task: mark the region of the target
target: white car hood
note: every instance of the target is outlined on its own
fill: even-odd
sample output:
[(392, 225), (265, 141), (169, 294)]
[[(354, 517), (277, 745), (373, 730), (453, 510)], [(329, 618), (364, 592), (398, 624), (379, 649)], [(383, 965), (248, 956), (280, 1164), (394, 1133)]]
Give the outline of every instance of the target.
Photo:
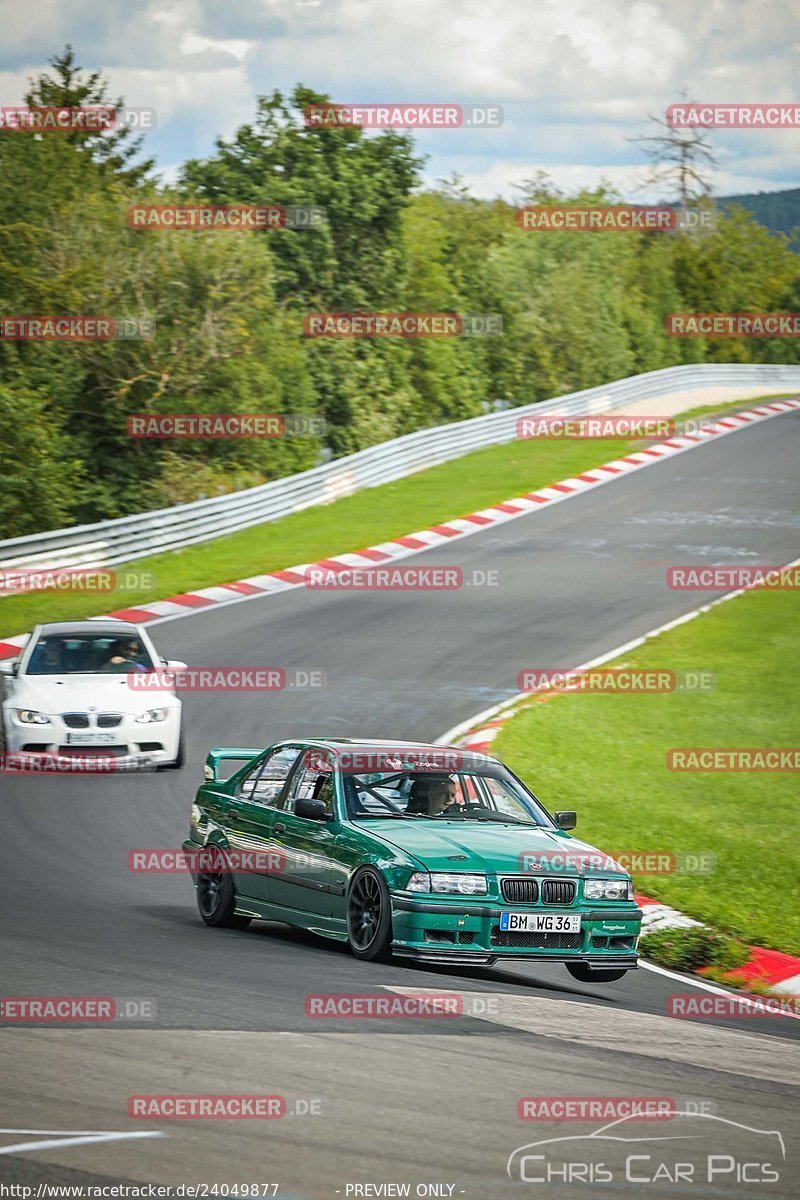
[(166, 688), (147, 687), (140, 690), (129, 686), (126, 673), (100, 673), (102, 674), (29, 676), (19, 679), (8, 698), (15, 708), (26, 708), (52, 715), (64, 712), (83, 711), (93, 708), (102, 711), (133, 713), (160, 707), (177, 707), (179, 702), (173, 691)]

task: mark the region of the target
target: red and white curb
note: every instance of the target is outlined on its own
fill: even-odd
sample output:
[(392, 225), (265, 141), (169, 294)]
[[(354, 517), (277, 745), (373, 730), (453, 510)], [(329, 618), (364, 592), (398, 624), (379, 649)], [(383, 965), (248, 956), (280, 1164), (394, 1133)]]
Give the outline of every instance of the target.
[[(751, 945), (748, 961), (730, 973), (737, 978), (766, 985), (777, 992), (800, 995), (800, 957)], [(642, 928), (643, 932), (706, 926), (670, 907), (636, 892), (635, 899), (643, 913)]]
[[(523, 704), (549, 699), (557, 695), (569, 694), (569, 690), (544, 688), (535, 693), (521, 693), (483, 712), (448, 731), (436, 740), (438, 744), (453, 745), (476, 754), (491, 754), (491, 745), (505, 723), (519, 712)], [(731, 974), (741, 979), (766, 985), (775, 991), (800, 996), (800, 957), (751, 945), (749, 960)], [(652, 932), (673, 928), (707, 927), (702, 923), (661, 902), (635, 891), (635, 900), (643, 912), (642, 932)], [(620, 657), (651, 639), (691, 620), (717, 606), (742, 594), (744, 589), (738, 589), (655, 629), (634, 640), (574, 669), (575, 674), (586, 671)], [(792, 567), (800, 564), (797, 560), (786, 565)]]
[[(351, 553), (341, 554), (312, 563), (306, 563), (221, 585), (175, 595), (163, 600), (121, 609), (103, 615), (137, 623), (164, 622), (188, 616), (215, 606), (229, 605), (306, 586), (310, 571), (322, 569), (336, 573), (355, 568), (368, 568), (390, 563), (471, 536), (489, 527), (510, 521), (612, 482), (624, 475), (653, 465), (662, 459), (686, 452), (757, 423), (800, 408), (800, 397), (764, 404), (710, 423), (691, 434), (682, 434), (551, 485), (456, 519)], [(27, 641), (27, 634), (0, 639), (0, 660), (15, 657)]]

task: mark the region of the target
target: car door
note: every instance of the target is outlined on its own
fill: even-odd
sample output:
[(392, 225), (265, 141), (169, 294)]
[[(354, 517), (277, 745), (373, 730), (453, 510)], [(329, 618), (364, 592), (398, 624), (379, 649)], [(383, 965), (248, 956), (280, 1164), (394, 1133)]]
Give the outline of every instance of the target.
[[(344, 893), (340, 874), (335, 868), (335, 842), (338, 825), (335, 808), (333, 762), (322, 750), (307, 749), (298, 763), (272, 822), (270, 846), (285, 859), (285, 869), (271, 878), (271, 894), (273, 902), (289, 909), (326, 916), (331, 916), (333, 898)], [(322, 799), (332, 820), (326, 821), (309, 819), (296, 815), (295, 804), (301, 799)]]
[(283, 870), (283, 860), (275, 851), (272, 826), (289, 777), (301, 751), (300, 745), (283, 745), (276, 748), (242, 779), (235, 793), (225, 798), (220, 823), (230, 847), (235, 851), (233, 877), (237, 893), (264, 902), (273, 900), (272, 883), (277, 873)]

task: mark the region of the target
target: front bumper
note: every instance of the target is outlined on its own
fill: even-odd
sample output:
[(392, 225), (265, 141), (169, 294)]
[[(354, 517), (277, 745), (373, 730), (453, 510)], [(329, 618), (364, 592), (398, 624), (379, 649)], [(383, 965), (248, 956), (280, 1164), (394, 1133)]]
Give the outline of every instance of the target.
[(91, 723), (97, 718), (90, 718), (90, 727), (70, 728), (60, 715), (51, 716), (46, 724), (30, 724), (19, 721), (14, 711), (20, 704), (3, 706), (7, 752), (9, 756), (42, 757), (61, 761), (87, 758), (113, 760), (118, 770), (135, 769), (143, 763), (163, 764), (175, 762), (179, 754), (181, 708), (171, 708), (167, 720), (145, 724), (137, 723), (132, 715), (124, 714), (120, 725), (102, 729)]
[(441, 963), (490, 964), (498, 960), (532, 959), (558, 963), (581, 962), (597, 968), (635, 968), (638, 961), (636, 946), (641, 927), (641, 911), (632, 903), (609, 903), (608, 907), (586, 904), (569, 907), (514, 905), (513, 909), (551, 915), (580, 914), (581, 925), (579, 933), (504, 933), (499, 929), (501, 912), (509, 910), (509, 904), (501, 907), (497, 899), (449, 901), (394, 892), (392, 896), (393, 954)]

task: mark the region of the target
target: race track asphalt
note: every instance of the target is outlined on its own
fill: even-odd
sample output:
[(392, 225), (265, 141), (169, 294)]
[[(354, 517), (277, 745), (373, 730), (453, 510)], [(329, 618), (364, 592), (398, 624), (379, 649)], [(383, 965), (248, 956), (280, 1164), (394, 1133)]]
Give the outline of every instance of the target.
[[(792, 1195), (798, 1172), (799, 1023), (788, 1018), (685, 1023), (665, 1016), (667, 996), (695, 987), (642, 969), (607, 987), (579, 985), (555, 965), (463, 969), (356, 963), (342, 947), (269, 923), (241, 932), (210, 931), (200, 923), (186, 876), (129, 874), (125, 862), (130, 848), (179, 845), (205, 754), (211, 745), (261, 746), (294, 734), (433, 739), (473, 714), (517, 693), (517, 671), (530, 666), (568, 667), (591, 659), (711, 599), (711, 594), (668, 590), (665, 569), (674, 563), (783, 563), (800, 556), (800, 416), (792, 412), (533, 514), (406, 561), (497, 573), (497, 583), (441, 593), (339, 593), (301, 589), (157, 623), (151, 631), (161, 653), (196, 666), (272, 666), (324, 673), (324, 686), (271, 693), (190, 694), (185, 697), (189, 762), (183, 772), (96, 778), (2, 777), (3, 902), (0, 911), (2, 995), (102, 995), (153, 1000), (157, 1017), (104, 1028), (0, 1028), (0, 1180), (25, 1183), (278, 1183), (281, 1196), (354, 1197), (353, 1185), (370, 1181), (452, 1184), (452, 1196), (503, 1197), (514, 1184), (505, 1171), (510, 1152), (536, 1139), (595, 1130), (597, 1123), (556, 1126), (518, 1121), (516, 1104), (521, 1096), (669, 1095), (756, 1130), (782, 1130), (791, 1169), (779, 1184), (754, 1189), (760, 1195)], [(127, 1116), (127, 1097), (136, 1093), (274, 1093), (316, 1102), (321, 1114), (272, 1121), (134, 1121)], [(309, 991), (374, 993), (386, 988), (464, 992), (466, 1015), (455, 1020), (315, 1021), (305, 1016), (304, 998)], [(38, 1139), (12, 1130), (148, 1131), (159, 1137), (2, 1153), (3, 1148)], [(719, 1178), (720, 1195), (755, 1195), (747, 1182)], [(732, 1127), (708, 1119), (721, 1154), (728, 1151)], [(630, 1196), (638, 1186), (617, 1176), (603, 1193)], [(581, 806), (565, 779), (563, 807)], [(576, 1182), (557, 1194), (581, 1194)]]

